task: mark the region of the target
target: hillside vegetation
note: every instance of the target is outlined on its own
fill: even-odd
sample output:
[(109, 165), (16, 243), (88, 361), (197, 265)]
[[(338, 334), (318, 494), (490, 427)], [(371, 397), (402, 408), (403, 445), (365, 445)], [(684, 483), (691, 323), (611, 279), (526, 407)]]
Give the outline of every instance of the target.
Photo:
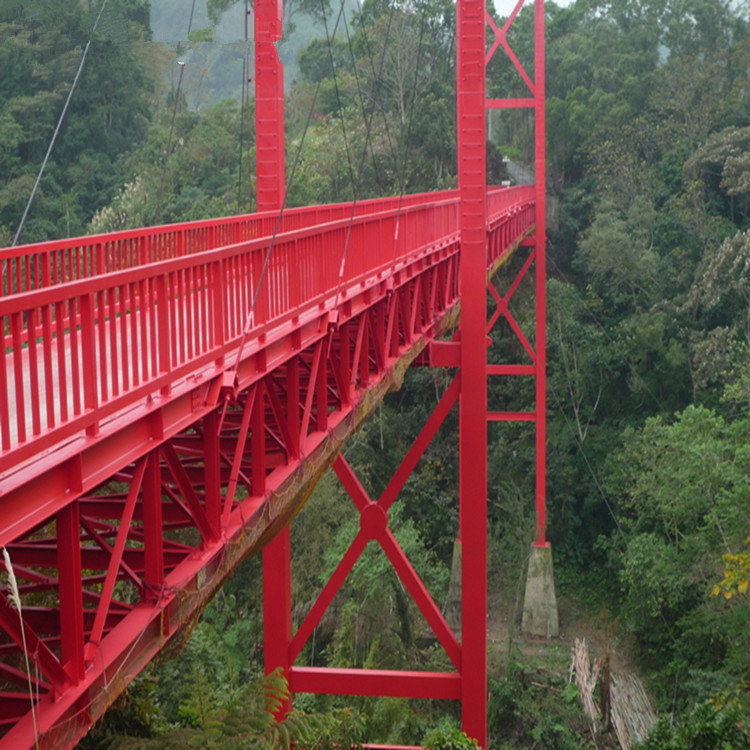
[[(664, 718), (647, 747), (698, 747), (691, 738), (709, 736), (732, 747), (748, 746), (750, 639), (750, 40), (746, 10), (723, 0), (579, 0), (565, 8), (547, 4), (548, 179), (560, 210), (549, 242), (549, 534), (555, 557), (558, 594), (568, 607), (595, 617), (604, 606), (619, 623), (614, 649), (628, 645)], [(151, 40), (150, 5), (142, 0), (109, 0), (21, 241), (226, 214), (252, 209), (252, 102), (243, 110), (241, 95), (213, 104), (209, 80), (177, 82), (176, 49)], [(289, 206), (455, 186), (455, 6), (446, 0), (367, 0), (349, 16), (335, 3), (301, 7), (293, 19), (311, 39), (298, 53), (299, 72), (287, 98)], [(181, 656), (138, 683), (128, 708), (112, 715), (88, 746), (116, 746), (115, 734), (139, 734), (154, 747), (180, 741), (174, 727), (211, 734), (220, 747), (223, 728), (261, 664), (259, 561), (250, 559), (206, 612)], [(0, 245), (11, 242), (98, 10), (97, 2), (0, 0)], [(385, 561), (368, 549), (303, 657), (313, 664), (441, 668), (444, 660)], [(448, 420), (410, 480), (392, 514), (397, 536), (439, 602), (445, 599), (457, 521), (456, 424)], [(525, 426), (494, 426), (490, 435), (490, 544), (493, 590), (511, 621), (533, 531), (533, 436)], [(563, 678), (542, 672), (560, 699), (544, 705), (535, 666), (511, 647), (496, 654), (490, 704), (492, 747), (581, 748), (586, 743)], [(381, 491), (448, 382), (441, 372), (417, 370), (348, 447), (346, 455), (373, 496)], [(357, 520), (335, 478), (327, 477), (293, 527), (296, 613), (300, 617), (353, 535)], [(361, 698), (330, 732), (394, 743), (418, 743), (444, 714), (445, 706)], [(492, 121), (489, 167), (493, 181), (504, 177), (500, 155), (530, 163), (534, 122), (518, 110)], [(533, 394), (516, 381), (492, 385), (491, 401), (511, 410), (528, 408)], [(523, 9), (509, 38), (519, 58), (532, 70), (531, 8)], [(492, 62), (489, 86), (493, 97), (524, 94), (521, 78)], [(492, 355), (516, 362), (523, 353), (509, 328), (499, 330)], [(522, 288), (514, 299), (513, 314), (527, 332), (533, 329), (533, 297)], [(206, 55), (208, 33), (184, 40), (179, 54)], [(297, 707), (324, 713), (339, 702), (301, 696)], [(211, 1), (212, 19), (242, 8), (229, 0)], [(159, 9), (188, 29), (175, 1)], [(194, 28), (205, 32), (212, 22), (207, 9)], [(241, 54), (235, 70), (225, 76), (241, 81)]]

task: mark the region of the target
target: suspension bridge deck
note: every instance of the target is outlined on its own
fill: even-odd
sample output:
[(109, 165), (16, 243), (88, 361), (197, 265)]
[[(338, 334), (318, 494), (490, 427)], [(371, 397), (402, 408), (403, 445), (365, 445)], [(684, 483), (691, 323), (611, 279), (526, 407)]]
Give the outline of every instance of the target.
[[(241, 560), (256, 551), (294, 516), (346, 440), (390, 388), (398, 387), (408, 366), (455, 324), (459, 310), (459, 201), (455, 191), (246, 216), (0, 250), (4, 271), (0, 307), (4, 360), (0, 370), (0, 545), (8, 551), (0, 603), (0, 747), (61, 747), (73, 744), (152, 658), (176, 639)], [(488, 190), (488, 274), (529, 235), (535, 222), (533, 187)], [(433, 351), (435, 362), (453, 364), (449, 346)]]

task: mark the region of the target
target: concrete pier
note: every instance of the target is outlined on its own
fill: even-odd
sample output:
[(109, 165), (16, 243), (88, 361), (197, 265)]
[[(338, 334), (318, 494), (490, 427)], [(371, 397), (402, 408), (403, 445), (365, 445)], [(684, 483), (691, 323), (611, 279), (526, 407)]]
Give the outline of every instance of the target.
[(532, 543), (526, 585), (522, 621), (522, 631), (529, 634), (549, 638), (557, 637), (559, 633), (559, 624), (554, 581), (552, 553), (550, 545), (537, 546)]

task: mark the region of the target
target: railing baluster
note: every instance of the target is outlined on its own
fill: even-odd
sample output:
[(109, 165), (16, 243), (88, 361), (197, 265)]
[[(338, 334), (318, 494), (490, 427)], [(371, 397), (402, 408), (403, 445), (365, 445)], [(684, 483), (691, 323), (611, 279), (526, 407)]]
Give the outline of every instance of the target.
[(137, 387), (140, 383), (140, 366), (139, 347), (137, 319), (138, 301), (136, 288), (138, 283), (132, 283), (127, 285), (129, 306), (128, 313), (128, 319), (131, 345), (130, 350), (132, 358), (132, 366), (131, 370), (132, 378), (132, 387)]
[(149, 349), (148, 326), (148, 298), (145, 280), (140, 280), (136, 283), (138, 303), (138, 331), (140, 335), (140, 353), (141, 375), (143, 382), (147, 382), (149, 378)]
[(68, 313), (69, 336), (71, 356), (71, 379), (73, 391), (73, 411), (76, 416), (82, 414), (81, 403), (81, 365), (79, 355), (80, 343), (79, 345), (80, 330), (78, 326), (79, 316), (80, 298), (74, 298), (68, 301), (69, 306)]
[(129, 374), (130, 360), (128, 353), (128, 326), (127, 303), (127, 294), (128, 286), (125, 283), (117, 288), (118, 300), (118, 312), (120, 327), (120, 340), (122, 359), (122, 387), (125, 392), (129, 390), (130, 386), (130, 378)]
[[(211, 264), (211, 315), (213, 318), (213, 340), (211, 343), (212, 348), (217, 348), (222, 347), (225, 342), (226, 298), (225, 290), (228, 279), (231, 283), (231, 278), (227, 279), (225, 275), (225, 265), (219, 261)], [(221, 366), (224, 360), (223, 351), (221, 355), (216, 361), (216, 365)]]
[[(168, 296), (168, 287), (167, 274), (162, 274), (157, 279), (155, 307), (159, 324), (155, 328), (154, 335), (158, 337), (159, 356), (158, 367), (158, 373), (162, 375), (171, 372), (171, 363), (170, 359), (171, 343), (170, 306)], [(171, 384), (167, 383), (161, 390), (162, 395), (167, 395), (171, 389)]]
[(21, 444), (26, 441), (25, 406), (26, 401), (23, 389), (24, 380), (23, 371), (23, 362), (22, 339), (21, 331), (22, 327), (22, 313), (15, 313), (11, 316), (10, 323), (12, 342), (12, 352), (16, 407), (16, 419), (18, 440)]
[(59, 302), (55, 304), (55, 316), (57, 347), (58, 394), (60, 405), (60, 418), (64, 423), (68, 418), (68, 397), (66, 359), (64, 317), (64, 302)]
[(157, 293), (156, 287), (157, 283), (157, 279), (149, 278), (144, 283), (146, 288), (148, 311), (148, 328), (150, 335), (150, 360), (149, 377), (154, 378), (158, 376), (159, 372), (159, 346), (160, 333), (157, 323), (156, 297)]
[[(84, 408), (86, 412), (94, 413), (99, 403), (97, 378), (96, 347), (94, 317), (95, 298), (93, 294), (87, 294), (80, 298), (81, 310), (81, 353), (82, 357)], [(98, 434), (98, 421), (94, 421), (93, 424), (88, 425), (86, 429), (87, 434), (92, 436)]]
[(29, 370), (30, 379), (29, 388), (29, 398), (32, 415), (32, 433), (34, 437), (38, 436), (41, 432), (41, 392), (39, 382), (39, 374), (37, 344), (37, 325), (36, 320), (38, 312), (37, 308), (31, 308), (27, 314), (27, 338)]
[(111, 367), (108, 362), (106, 339), (106, 330), (107, 326), (106, 317), (106, 309), (105, 290), (99, 290), (95, 296), (96, 304), (95, 308), (96, 312), (95, 325), (98, 334), (98, 338), (101, 393), (101, 400), (105, 403), (109, 398), (109, 392), (108, 379)]
[(197, 311), (197, 299), (198, 291), (196, 288), (196, 279), (197, 275), (195, 267), (189, 267), (187, 270), (186, 286), (185, 290), (186, 296), (185, 307), (185, 319), (187, 339), (187, 355), (188, 359), (192, 359), (196, 351), (197, 327), (198, 316)]
[[(0, 367), (0, 446), (4, 452), (9, 450), (11, 445), (10, 434), (10, 422), (9, 413), (10, 401), (8, 387), (8, 381), (5, 363), (3, 363), (3, 367)], [(3, 357), (7, 360), (8, 343), (6, 339), (6, 331), (9, 324), (9, 319), (4, 316), (0, 318), (2, 349)]]
[(120, 391), (119, 378), (117, 335), (117, 310), (116, 305), (117, 291), (116, 287), (111, 287), (107, 290), (108, 304), (108, 309), (109, 348), (108, 346), (111, 375), (112, 395), (114, 397), (118, 396)]
[(180, 319), (177, 314), (176, 297), (174, 286), (176, 286), (175, 279), (181, 277), (181, 272), (174, 272), (165, 277), (165, 299), (168, 303), (170, 318), (172, 322), (170, 330), (171, 363), (176, 366), (181, 360), (178, 350), (178, 342), (181, 342), (184, 348), (184, 327)]

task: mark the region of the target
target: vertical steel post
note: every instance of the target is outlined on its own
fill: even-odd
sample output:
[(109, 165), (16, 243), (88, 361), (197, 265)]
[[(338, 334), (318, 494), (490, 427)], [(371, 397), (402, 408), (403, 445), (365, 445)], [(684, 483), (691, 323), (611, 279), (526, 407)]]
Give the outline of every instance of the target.
[(79, 503), (75, 501), (64, 507), (57, 515), (57, 534), (61, 648), (61, 660), (72, 683), (77, 684), (84, 676), (84, 632), (81, 549)]
[[(257, 211), (282, 210), (285, 195), (284, 85), (283, 70), (276, 45), (281, 39), (283, 27), (283, 0), (255, 0), (256, 159), (257, 187)], [(263, 549), (264, 658), (266, 675), (280, 667), (287, 675), (290, 666), (288, 656), (291, 639), (291, 590), (290, 531), (288, 525)], [(262, 433), (254, 435), (253, 449), (261, 445), (265, 437)], [(279, 719), (291, 708), (291, 700), (281, 709)], [(261, 391), (256, 408), (262, 412), (263, 400)], [(253, 421), (253, 431), (258, 433), (259, 423), (257, 419)]]
[[(269, 674), (280, 667), (288, 679), (290, 666), (289, 655), (289, 646), (292, 636), (291, 607), (291, 551), (290, 530), (288, 526), (263, 549), (263, 595), (264, 661), (265, 673)], [(276, 715), (277, 720), (281, 720), (292, 708), (291, 696)]]
[(254, 29), (255, 39), (255, 87), (257, 210), (279, 210), (284, 202), (285, 186), (284, 89), (283, 66), (279, 59), (277, 45), (282, 36), (283, 10), (282, 0), (256, 0)]
[(482, 749), (487, 747), (486, 687), (487, 683), (486, 651), (487, 567), (486, 537), (487, 475), (486, 288), (486, 132), (485, 0), (459, 0), (457, 4), (457, 30), (458, 180), (460, 195), (461, 262), (459, 283), (462, 308), (460, 328), (461, 351), (460, 358), (461, 391), (459, 413), (460, 531), (462, 547), (462, 724), (465, 733), (476, 739)]
[(546, 537), (546, 154), (545, 137), (545, 19), (544, 0), (535, 0), (534, 10), (535, 16), (534, 110), (535, 122), (535, 195), (536, 217), (535, 252), (536, 334), (536, 375), (535, 379), (536, 403), (536, 535), (535, 546), (547, 546)]
[(204, 478), (205, 510), (211, 529), (212, 539), (218, 539), (221, 535), (221, 520), (222, 502), (221, 487), (222, 483), (221, 476), (221, 451), (220, 438), (218, 432), (218, 412), (214, 410), (205, 416), (203, 437), (204, 447)]
[(143, 486), (142, 507), (144, 542), (144, 578), (146, 586), (146, 598), (152, 601), (159, 598), (164, 579), (164, 552), (161, 477), (161, 458), (159, 449), (149, 452)]

